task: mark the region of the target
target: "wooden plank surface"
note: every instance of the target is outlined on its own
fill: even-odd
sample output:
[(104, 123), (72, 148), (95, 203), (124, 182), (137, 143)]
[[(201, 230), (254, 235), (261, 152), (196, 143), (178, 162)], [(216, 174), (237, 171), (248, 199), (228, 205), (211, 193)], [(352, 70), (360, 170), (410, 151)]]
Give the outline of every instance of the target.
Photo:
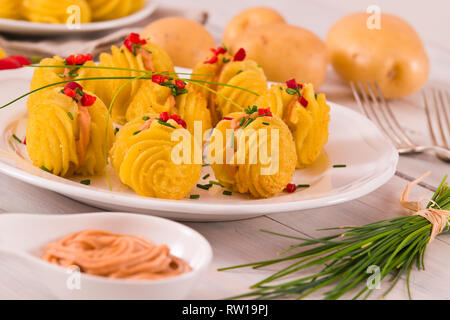
[[(450, 173), (449, 164), (439, 160), (432, 154), (401, 156), (398, 168), (398, 174), (382, 187), (368, 195), (357, 200), (331, 207), (297, 212), (276, 214), (243, 221), (208, 223), (186, 223), (207, 237), (214, 250), (213, 262), (207, 274), (188, 297), (194, 299), (219, 299), (245, 292), (250, 285), (270, 274), (276, 267), (257, 271), (245, 269), (217, 273), (216, 268), (254, 261), (274, 258), (280, 250), (287, 247), (292, 241), (260, 233), (261, 228), (295, 235), (316, 236), (325, 234), (318, 228), (346, 225), (360, 225), (405, 214), (399, 206), (399, 194), (406, 184), (408, 177), (416, 177), (425, 171), (433, 170), (426, 183), (437, 186), (444, 173)], [(285, 15), (289, 22), (307, 27), (323, 38), (333, 22), (344, 14), (354, 11), (363, 11), (372, 2), (352, 0), (338, 2), (329, 0), (305, 1), (245, 1), (229, 0), (225, 2), (198, 0), (192, 2), (193, 6), (206, 9), (211, 13), (208, 28), (218, 40), (226, 23), (234, 14), (247, 7), (264, 3), (274, 7)], [(436, 0), (427, 2), (395, 1), (382, 0), (377, 2), (383, 11), (396, 13), (408, 19), (416, 28), (424, 40), (431, 60), (430, 83), (444, 84), (450, 89), (450, 44), (440, 39), (448, 39), (450, 24), (445, 15), (449, 9), (449, 2)], [(0, 174), (0, 212), (55, 213), (53, 214), (100, 211), (55, 193), (34, 187)], [(411, 288), (415, 299), (450, 299), (450, 288), (445, 284), (450, 283), (450, 235), (443, 235), (429, 247), (426, 257), (426, 271), (413, 272)], [(416, 142), (430, 143), (423, 110), (418, 94), (393, 102), (392, 107), (401, 120), (402, 124)], [(19, 279), (7, 273), (0, 262), (0, 298), (53, 298), (38, 285)], [(320, 91), (325, 92), (330, 100), (356, 109), (350, 90), (329, 69), (327, 81)], [(387, 298), (394, 299), (407, 299), (405, 283), (399, 283)], [(412, 190), (411, 197), (430, 196), (430, 191), (421, 187)], [(171, 0), (172, 5), (183, 7), (187, 5), (185, 0)], [(429, 10), (431, 4), (440, 10)], [(315, 294), (310, 298), (321, 298), (320, 294)], [(388, 284), (382, 283), (382, 290)]]

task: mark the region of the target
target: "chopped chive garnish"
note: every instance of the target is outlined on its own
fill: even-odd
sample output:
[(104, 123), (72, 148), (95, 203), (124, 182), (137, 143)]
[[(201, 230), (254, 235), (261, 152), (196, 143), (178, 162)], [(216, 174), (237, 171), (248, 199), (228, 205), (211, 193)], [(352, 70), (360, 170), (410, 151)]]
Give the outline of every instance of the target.
[(336, 164), (338, 165), (333, 165), (333, 168), (344, 168), (347, 166), (344, 164)]
[(239, 123), (240, 128), (244, 123), (246, 119), (244, 118), (246, 117), (242, 117)]
[(210, 164), (202, 164), (202, 167), (206, 167), (211, 165)]
[(239, 70), (236, 74), (237, 75), (243, 72), (243, 70)]
[(88, 179), (80, 181), (80, 183), (86, 185), (90, 185), (91, 183), (92, 182)]
[(68, 115), (71, 120), (74, 120), (73, 116), (71, 112), (68, 112)]
[(205, 190), (209, 190), (212, 186), (212, 184), (207, 184), (203, 185), (201, 184), (197, 184), (196, 186), (201, 189)]
[(251, 124), (254, 120), (253, 118), (249, 118), (247, 122), (244, 126), (244, 128), (245, 128)]
[(224, 187), (220, 182), (212, 180), (210, 180), (209, 183), (210, 184), (216, 185), (221, 187), (224, 188)]
[(177, 128), (172, 125), (159, 119), (158, 118), (158, 123), (165, 126), (176, 129)]
[(114, 131), (114, 135), (116, 135), (119, 130), (119, 128), (115, 128)]
[(191, 196), (190, 194), (190, 199), (199, 199), (200, 197), (200, 195), (196, 194), (192, 194)]
[(202, 179), (206, 179), (211, 176), (209, 175), (211, 174), (206, 174), (205, 177), (204, 175)]
[(264, 125), (270, 125), (270, 123), (264, 122), (261, 123)]
[(75, 90), (76, 90), (76, 94), (77, 93), (81, 96), (85, 95), (84, 94), (83, 90), (82, 92), (81, 90), (78, 86)]
[(308, 188), (311, 186), (308, 184), (299, 184), (295, 187), (298, 188)]
[(229, 191), (226, 190), (221, 193), (224, 195), (230, 196), (233, 194), (231, 193), (233, 192)]
[(40, 167), (40, 168), (45, 171), (49, 173), (52, 173), (50, 170), (43, 165)]
[(146, 121), (150, 119), (151, 118), (147, 116), (143, 116), (142, 119), (142, 120)]
[(142, 131), (139, 130), (135, 132), (134, 131), (133, 135), (136, 135), (140, 133)]
[(317, 94), (314, 95), (316, 100), (317, 100)]
[(22, 143), (22, 140), (18, 138), (14, 133), (12, 136), (16, 141), (19, 141), (17, 142)]
[(229, 60), (231, 59), (223, 58), (222, 62), (223, 60), (223, 63), (227, 63), (231, 61)]
[(288, 88), (287, 87), (286, 91), (288, 94), (293, 95), (297, 94), (297, 90), (296, 89)]

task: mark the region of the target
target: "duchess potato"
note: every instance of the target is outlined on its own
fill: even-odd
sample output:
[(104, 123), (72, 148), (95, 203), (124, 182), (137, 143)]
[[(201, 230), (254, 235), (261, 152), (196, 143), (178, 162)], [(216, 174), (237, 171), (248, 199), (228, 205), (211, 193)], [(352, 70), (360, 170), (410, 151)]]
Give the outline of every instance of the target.
[(249, 27), (268, 24), (275, 23), (285, 23), (285, 20), (282, 15), (273, 9), (265, 7), (254, 7), (243, 11), (233, 17), (227, 25), (225, 29), (222, 42), (227, 45), (231, 45), (234, 39)]
[(269, 80), (279, 82), (283, 82), (289, 79), (294, 78), (301, 83), (305, 82), (312, 83), (316, 89), (324, 82), (326, 73), (327, 63), (327, 56), (326, 47), (322, 40), (311, 32), (301, 27), (278, 23), (259, 26), (249, 28), (236, 38), (231, 47), (231, 52), (236, 52), (241, 47), (245, 49), (249, 58), (258, 62), (262, 67)]
[(329, 32), (326, 41), (332, 65), (337, 74), (345, 81), (377, 82), (386, 98), (396, 98), (408, 95), (420, 89), (426, 81), (429, 73), (429, 61), (419, 36), (409, 24), (400, 18), (389, 14), (382, 14), (380, 18), (380, 29), (366, 27), (370, 16), (365, 13), (353, 13), (336, 22)]
[(178, 17), (169, 17), (157, 20), (150, 24), (141, 32), (141, 36), (145, 38), (149, 38), (155, 43), (168, 53), (175, 65), (188, 68), (194, 68), (200, 62), (207, 59), (210, 54), (210, 48), (215, 47), (215, 42), (212, 36), (201, 24), (189, 19)]

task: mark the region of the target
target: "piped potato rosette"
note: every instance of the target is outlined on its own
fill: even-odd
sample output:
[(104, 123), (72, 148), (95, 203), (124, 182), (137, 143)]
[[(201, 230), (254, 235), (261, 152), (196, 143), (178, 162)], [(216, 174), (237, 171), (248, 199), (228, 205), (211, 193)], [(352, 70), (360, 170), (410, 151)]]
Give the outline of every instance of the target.
[(185, 120), (187, 125), (187, 128), (193, 135), (195, 131), (194, 128), (196, 121), (201, 122), (202, 128), (202, 141), (206, 131), (212, 128), (211, 114), (207, 106), (207, 101), (205, 97), (199, 92), (195, 90), (193, 85), (189, 84), (187, 87), (188, 93), (180, 95), (176, 98), (176, 109), (178, 114)]
[(101, 173), (104, 169), (105, 164), (104, 147), (108, 151), (114, 141), (114, 133), (112, 125), (108, 124), (108, 130), (106, 130), (107, 122), (107, 110), (102, 101), (92, 94), (85, 92), (81, 86), (74, 82), (70, 82), (64, 87), (55, 87), (45, 93), (40, 101), (29, 109), (29, 114), (26, 137), (28, 154), (34, 165), (59, 176), (67, 177), (74, 174), (93, 175)]
[[(95, 66), (95, 64), (92, 60), (93, 56), (89, 54), (73, 54), (64, 59), (58, 56), (54, 56), (53, 58), (45, 58), (40, 61), (39, 66), (34, 71), (30, 87), (30, 91), (49, 85), (63, 81), (73, 80), (81, 78), (89, 77), (93, 69), (85, 68), (80, 68), (83, 66)], [(41, 100), (40, 95), (44, 94), (46, 90), (55, 88), (50, 86), (49, 88), (32, 93), (27, 100), (27, 104), (28, 108), (37, 104)], [(84, 81), (79, 83), (84, 86)]]
[[(241, 48), (234, 56), (230, 56), (224, 46), (221, 46), (216, 49), (212, 49), (213, 54), (211, 58), (201, 63), (194, 69), (192, 79), (196, 80), (227, 84), (228, 86), (216, 84), (202, 84), (205, 86), (218, 92), (218, 95), (206, 89), (200, 87), (199, 91), (203, 93), (208, 100), (208, 106), (211, 112), (213, 125), (215, 125), (223, 115), (240, 110), (235, 104), (246, 107), (253, 104), (260, 94), (264, 93), (267, 87), (267, 80), (262, 69), (258, 65), (255, 61), (246, 59), (246, 55), (245, 50)], [(228, 100), (234, 101), (234, 104)], [(250, 90), (250, 92), (242, 89)]]
[[(111, 113), (114, 122), (121, 124), (126, 123), (126, 113), (129, 105), (141, 86), (148, 80), (135, 80), (124, 86), (130, 79), (121, 79), (121, 77), (134, 77), (145, 76), (145, 73), (138, 71), (140, 70), (155, 73), (174, 73), (174, 66), (169, 56), (158, 46), (145, 39), (141, 39), (138, 34), (132, 33), (125, 39), (124, 44), (121, 48), (114, 46), (111, 47), (111, 53), (101, 53), (99, 67), (107, 67), (104, 69), (96, 69), (95, 75), (99, 77), (117, 77), (117, 79), (113, 79), (101, 81), (86, 81), (85, 87), (101, 98), (104, 103), (109, 106), (118, 90), (122, 88), (113, 105)], [(111, 68), (125, 68), (134, 70), (122, 70), (106, 69)]]
[(330, 115), (330, 108), (327, 104), (325, 94), (315, 94), (313, 85), (309, 83), (305, 84), (298, 84), (295, 79), (291, 79), (284, 85), (274, 85), (256, 100), (257, 105), (264, 108), (270, 108), (274, 113), (282, 118), (288, 126), (291, 131), (295, 141), (297, 156), (297, 168), (302, 168), (311, 164), (318, 158), (323, 148), (328, 140)]
[[(297, 160), (292, 134), (286, 124), (277, 116), (272, 114), (269, 109), (259, 109), (255, 106), (243, 112), (232, 113), (223, 118), (217, 125), (212, 133), (211, 140), (207, 150), (209, 156), (214, 159), (211, 166), (217, 179), (227, 189), (241, 193), (249, 193), (255, 198), (267, 198), (280, 193), (291, 180), (294, 173)], [(221, 163), (217, 163), (218, 159), (222, 159)]]
[(192, 84), (187, 85), (184, 81), (161, 75), (154, 75), (151, 82), (147, 81), (141, 86), (127, 109), (126, 118), (128, 122), (136, 118), (141, 117), (149, 113), (157, 113), (166, 112), (170, 115), (177, 114), (186, 122), (188, 130), (193, 134), (195, 121), (201, 122), (202, 128), (202, 138), (204, 132), (212, 127), (211, 122), (211, 115), (207, 105), (206, 99), (201, 93), (196, 90)]
[[(200, 178), (201, 172), (201, 158), (199, 163), (194, 162), (195, 140), (186, 128), (186, 123), (177, 115), (169, 116), (167, 112), (160, 114), (149, 114), (141, 118), (137, 118), (129, 122), (118, 131), (116, 141), (110, 153), (111, 162), (122, 183), (130, 187), (138, 194), (143, 196), (167, 199), (180, 199), (185, 197)], [(176, 129), (185, 139), (181, 142), (176, 139), (172, 140), (172, 135)], [(187, 142), (186, 148), (178, 148), (183, 142)]]

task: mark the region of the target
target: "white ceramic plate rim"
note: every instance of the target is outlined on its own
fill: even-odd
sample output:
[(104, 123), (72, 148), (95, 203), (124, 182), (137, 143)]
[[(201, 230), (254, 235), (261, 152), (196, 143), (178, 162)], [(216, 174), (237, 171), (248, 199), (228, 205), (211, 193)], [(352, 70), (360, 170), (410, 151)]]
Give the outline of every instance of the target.
[(21, 20), (17, 20), (0, 18), (0, 30), (4, 32), (26, 34), (35, 34), (40, 33), (53, 34), (70, 33), (75, 34), (87, 32), (91, 32), (115, 29), (137, 22), (147, 17), (155, 11), (159, 4), (159, 0), (146, 0), (144, 7), (138, 11), (128, 16), (117, 19), (111, 20), (87, 23), (81, 24), (81, 29), (70, 29), (64, 24), (60, 24), (40, 23)]
[[(221, 214), (225, 213), (231, 217), (237, 217), (247, 214), (284, 212), (335, 205), (361, 197), (375, 190), (389, 180), (395, 173), (398, 160), (398, 153), (394, 146), (384, 138), (380, 132), (380, 139), (384, 139), (386, 144), (391, 150), (391, 156), (382, 173), (374, 177), (372, 175), (368, 177), (344, 191), (334, 195), (311, 199), (302, 199), (280, 203), (257, 203), (263, 200), (251, 200), (247, 205), (237, 204), (216, 204), (197, 202), (192, 201), (188, 204), (175, 200), (171, 200), (125, 195), (119, 192), (108, 191), (96, 188), (83, 186), (63, 178), (58, 178), (61, 182), (51, 180), (28, 173), (7, 163), (0, 161), (0, 172), (30, 184), (63, 194), (76, 194), (78, 199), (93, 199), (97, 202), (115, 203), (138, 209), (155, 207), (158, 211), (167, 212), (197, 213), (204, 214)], [(373, 126), (372, 130), (379, 132), (378, 128), (370, 121), (354, 111), (334, 103), (328, 102), (332, 108), (340, 108), (344, 111), (365, 119), (367, 126)]]
[[(35, 219), (46, 219), (44, 218), (72, 220), (80, 218), (99, 217), (114, 217), (126, 215), (127, 217), (136, 217), (148, 219), (154, 223), (170, 225), (172, 229), (178, 232), (188, 232), (202, 242), (205, 249), (202, 261), (202, 265), (197, 268), (193, 269), (189, 272), (175, 277), (151, 280), (113, 279), (85, 274), (80, 275), (92, 282), (115, 284), (119, 285), (124, 284), (138, 286), (148, 286), (152, 284), (164, 284), (176, 282), (195, 277), (200, 273), (205, 271), (212, 261), (213, 253), (211, 246), (204, 236), (195, 230), (183, 224), (160, 217), (128, 213), (116, 212), (100, 213), (89, 213), (66, 215), (34, 214), (22, 213), (6, 213), (1, 215), (0, 220), (5, 219), (14, 219), (15, 217)], [(42, 260), (37, 257), (27, 253), (19, 252), (0, 247), (0, 254), (7, 253), (36, 263), (46, 268), (52, 269), (56, 272), (66, 274), (66, 269), (57, 266)]]

